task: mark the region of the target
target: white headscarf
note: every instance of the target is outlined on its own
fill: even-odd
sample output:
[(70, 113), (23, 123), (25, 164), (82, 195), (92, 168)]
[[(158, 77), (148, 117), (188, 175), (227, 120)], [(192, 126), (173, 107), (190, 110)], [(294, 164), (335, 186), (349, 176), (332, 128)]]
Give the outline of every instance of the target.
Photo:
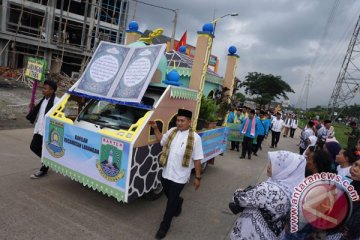
[(282, 186), (285, 186), (290, 193), (290, 197), (294, 190), (294, 188), (298, 186), (305, 178), (305, 173), (306, 159), (301, 155), (287, 151), (276, 151), (272, 152), (268, 152), (268, 157), (271, 163), (272, 172), (272, 176), (266, 181), (272, 183)]

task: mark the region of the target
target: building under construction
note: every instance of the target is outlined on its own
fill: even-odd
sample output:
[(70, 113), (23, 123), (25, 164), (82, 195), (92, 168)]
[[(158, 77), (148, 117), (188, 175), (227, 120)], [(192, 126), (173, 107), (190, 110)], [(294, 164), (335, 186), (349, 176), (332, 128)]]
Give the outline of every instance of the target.
[(8, 66), (14, 68), (22, 68), (26, 66), (28, 57), (35, 57), (47, 59), (48, 64), (47, 69), (54, 73), (63, 72), (70, 76), (74, 75), (83, 69), (99, 41), (103, 40), (118, 43), (123, 43), (129, 7), (129, 0), (0, 0), (0, 66)]

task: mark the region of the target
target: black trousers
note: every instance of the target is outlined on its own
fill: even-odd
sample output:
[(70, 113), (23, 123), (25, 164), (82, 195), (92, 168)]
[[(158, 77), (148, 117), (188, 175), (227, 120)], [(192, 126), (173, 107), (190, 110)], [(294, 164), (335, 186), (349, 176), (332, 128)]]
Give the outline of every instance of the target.
[(290, 128), (290, 137), (293, 138), (294, 138), (294, 133), (295, 135), (296, 128)]
[(271, 145), (272, 147), (277, 146), (277, 145), (279, 141), (281, 132), (278, 132), (272, 131), (272, 136)]
[(250, 157), (251, 157), (252, 148), (252, 144), (254, 139), (249, 137), (247, 137), (245, 136), (242, 143), (242, 152), (241, 156), (244, 157), (245, 157), (247, 152), (249, 158)]
[[(30, 148), (37, 156), (41, 158), (42, 156), (42, 150), (43, 136), (39, 134), (34, 134), (33, 137), (32, 142), (31, 140)], [(48, 167), (47, 167), (44, 165), (43, 164), (39, 171), (44, 171), (46, 173), (48, 171)]]
[(238, 151), (239, 149), (239, 142), (237, 141), (231, 141), (231, 150), (234, 150), (236, 148)]
[(166, 209), (163, 218), (159, 228), (166, 232), (169, 230), (172, 220), (175, 215), (175, 214), (181, 206), (181, 201), (180, 194), (183, 189), (185, 185), (186, 184), (180, 184), (164, 178), (163, 177), (161, 181), (163, 186), (164, 192), (168, 200), (167, 201)]
[(259, 149), (260, 148), (263, 141), (265, 137), (265, 135), (258, 135), (257, 138), (257, 144), (253, 144), (253, 153), (254, 153), (256, 154)]

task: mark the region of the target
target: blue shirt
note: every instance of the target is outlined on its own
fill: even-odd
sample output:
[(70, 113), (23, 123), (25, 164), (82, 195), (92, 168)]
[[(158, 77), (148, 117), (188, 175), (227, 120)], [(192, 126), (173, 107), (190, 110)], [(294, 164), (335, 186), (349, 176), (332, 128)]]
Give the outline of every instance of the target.
[(234, 123), (235, 115), (235, 113), (234, 112), (230, 112), (228, 116), (227, 121), (229, 123)]
[(257, 134), (258, 135), (265, 136), (263, 135), (268, 135), (269, 127), (270, 129), (271, 120), (266, 118), (261, 120), (262, 119), (256, 118), (258, 119)]
[[(250, 119), (249, 120), (249, 124), (245, 134), (245, 136), (251, 138), (255, 138), (257, 135), (257, 129), (259, 124), (261, 124), (259, 119), (254, 117), (255, 118)], [(251, 131), (252, 121), (255, 119), (256, 123), (255, 121), (255, 134), (253, 137), (250, 133)], [(241, 129), (240, 127), (240, 132), (241, 134), (244, 127), (247, 120), (245, 119), (242, 124)]]

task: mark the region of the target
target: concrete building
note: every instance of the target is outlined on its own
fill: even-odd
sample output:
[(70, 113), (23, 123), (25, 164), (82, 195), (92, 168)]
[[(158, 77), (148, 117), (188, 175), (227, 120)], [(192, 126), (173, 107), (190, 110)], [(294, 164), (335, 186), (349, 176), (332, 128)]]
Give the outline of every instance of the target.
[(0, 66), (9, 66), (15, 68), (22, 68), (26, 66), (28, 57), (32, 57), (45, 58), (48, 62), (48, 70), (52, 72), (63, 72), (70, 76), (80, 71), (86, 64), (94, 49), (98, 42), (102, 40), (119, 43), (123, 43), (124, 40), (129, 8), (129, 0), (0, 0)]

